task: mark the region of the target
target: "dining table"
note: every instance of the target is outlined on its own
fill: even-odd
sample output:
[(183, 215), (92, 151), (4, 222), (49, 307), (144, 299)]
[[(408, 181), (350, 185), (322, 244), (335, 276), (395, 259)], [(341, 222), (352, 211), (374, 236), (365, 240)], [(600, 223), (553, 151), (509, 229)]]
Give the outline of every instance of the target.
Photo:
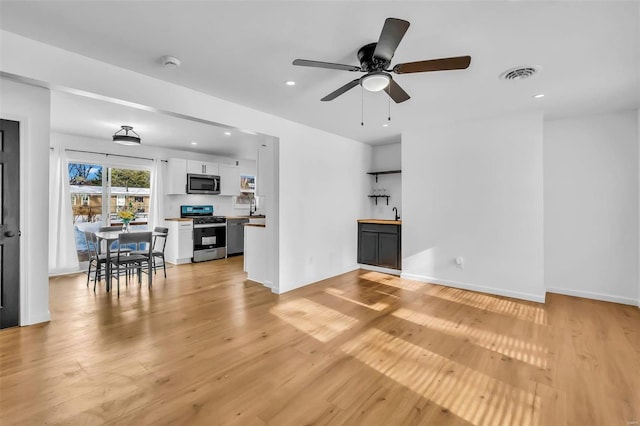
[[(111, 289), (111, 247), (113, 242), (118, 241), (120, 234), (126, 231), (122, 230), (112, 231), (94, 232), (99, 242), (106, 241), (106, 257), (108, 260), (106, 263), (106, 278), (107, 276), (106, 290), (108, 293)], [(150, 288), (152, 284), (152, 275), (150, 270), (148, 275), (149, 283)], [(152, 232), (152, 237), (159, 236), (164, 236), (165, 234), (156, 232)], [(149, 232), (141, 230), (139, 231), (127, 231), (131, 233), (138, 232)], [(149, 262), (153, 261), (150, 258)]]

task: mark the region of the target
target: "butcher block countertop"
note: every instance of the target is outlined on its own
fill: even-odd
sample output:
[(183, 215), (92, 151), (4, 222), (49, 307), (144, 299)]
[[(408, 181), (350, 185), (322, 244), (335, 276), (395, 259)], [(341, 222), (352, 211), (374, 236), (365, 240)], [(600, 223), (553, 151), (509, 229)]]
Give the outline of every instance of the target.
[(373, 219), (360, 219), (356, 222), (360, 223), (379, 224), (402, 225), (402, 221), (401, 220), (397, 220)]
[(192, 221), (192, 218), (165, 218), (166, 221)]
[(244, 226), (257, 227), (261, 227), (263, 228), (267, 226), (265, 224), (253, 223), (245, 223)]
[(227, 221), (228, 220), (239, 219), (245, 219), (262, 218), (266, 218), (266, 216), (264, 215), (254, 215), (250, 216), (246, 215), (248, 216), (226, 216)]

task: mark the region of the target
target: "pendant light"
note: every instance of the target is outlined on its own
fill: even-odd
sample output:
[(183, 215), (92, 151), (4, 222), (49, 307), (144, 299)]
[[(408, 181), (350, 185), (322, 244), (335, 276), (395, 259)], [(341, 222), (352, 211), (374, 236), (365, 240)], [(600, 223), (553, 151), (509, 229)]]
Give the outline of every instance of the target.
[(141, 143), (141, 138), (137, 133), (133, 131), (133, 127), (131, 126), (122, 125), (120, 130), (117, 131), (113, 136), (113, 142), (124, 145), (135, 146), (139, 146)]

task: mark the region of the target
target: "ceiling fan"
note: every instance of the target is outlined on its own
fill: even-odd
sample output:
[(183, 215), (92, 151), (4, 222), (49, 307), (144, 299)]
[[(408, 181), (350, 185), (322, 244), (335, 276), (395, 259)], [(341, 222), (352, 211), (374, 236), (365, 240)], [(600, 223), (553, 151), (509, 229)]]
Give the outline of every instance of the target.
[(411, 98), (394, 80), (390, 73), (401, 74), (462, 69), (466, 69), (469, 65), (471, 60), (471, 56), (452, 57), (397, 64), (393, 68), (388, 69), (396, 49), (406, 32), (410, 24), (408, 21), (394, 18), (387, 18), (385, 22), (377, 43), (370, 43), (359, 49), (357, 55), (361, 66), (348, 65), (300, 59), (293, 60), (293, 65), (333, 69), (346, 71), (367, 73), (363, 76), (353, 80), (324, 97), (320, 101), (331, 101), (359, 84), (365, 89), (374, 92), (383, 90), (398, 104)]

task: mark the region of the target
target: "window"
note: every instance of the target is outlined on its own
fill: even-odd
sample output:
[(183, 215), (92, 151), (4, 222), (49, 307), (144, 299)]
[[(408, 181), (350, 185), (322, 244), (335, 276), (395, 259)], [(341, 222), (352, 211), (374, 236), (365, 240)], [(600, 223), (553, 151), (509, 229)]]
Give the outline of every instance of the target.
[(75, 238), (78, 257), (81, 262), (89, 260), (84, 233), (86, 231), (97, 231), (99, 227), (122, 224), (122, 220), (118, 213), (122, 210), (132, 210), (135, 214), (135, 218), (131, 223), (134, 228), (147, 228), (150, 203), (150, 171), (133, 169), (113, 168), (101, 165), (81, 163), (69, 163), (68, 167), (72, 209)]

